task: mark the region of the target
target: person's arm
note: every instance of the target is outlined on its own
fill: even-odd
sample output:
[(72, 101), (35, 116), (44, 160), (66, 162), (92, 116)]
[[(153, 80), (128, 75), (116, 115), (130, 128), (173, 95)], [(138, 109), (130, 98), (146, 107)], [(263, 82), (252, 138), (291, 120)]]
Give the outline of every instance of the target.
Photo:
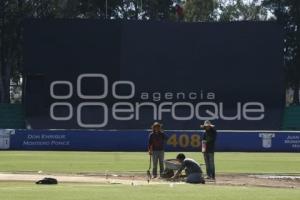
[(178, 169), (174, 176), (171, 178), (175, 179), (178, 178), (180, 174), (182, 171), (183, 170), (185, 169), (185, 163), (183, 162), (180, 168), (181, 169)]
[(203, 137), (201, 143), (201, 150), (203, 153), (206, 152), (207, 144), (206, 146), (207, 140), (206, 141), (207, 135), (207, 134), (208, 133), (204, 132)]
[(202, 140), (206, 140), (207, 135), (205, 131), (204, 131)]

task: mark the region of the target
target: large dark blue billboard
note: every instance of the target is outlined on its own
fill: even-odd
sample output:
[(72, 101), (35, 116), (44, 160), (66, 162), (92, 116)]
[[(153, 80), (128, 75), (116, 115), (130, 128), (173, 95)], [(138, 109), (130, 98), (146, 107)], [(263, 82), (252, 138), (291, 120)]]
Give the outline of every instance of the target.
[(273, 22), (197, 23), (181, 23), (138, 21), (62, 20), (29, 20), (24, 23), (24, 69), (26, 76), (25, 104), (27, 121), (33, 129), (147, 129), (153, 121), (161, 121), (167, 129), (197, 129), (203, 120), (211, 120), (220, 129), (280, 129), (284, 103), (283, 42), (281, 26)]

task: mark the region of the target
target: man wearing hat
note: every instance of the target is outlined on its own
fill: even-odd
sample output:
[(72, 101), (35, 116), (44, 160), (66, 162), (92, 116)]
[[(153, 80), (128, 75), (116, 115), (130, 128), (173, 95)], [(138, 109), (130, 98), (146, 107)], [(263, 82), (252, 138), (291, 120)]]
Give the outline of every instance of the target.
[(149, 154), (152, 156), (153, 163), (153, 167), (152, 172), (153, 178), (156, 178), (157, 176), (157, 166), (159, 162), (160, 170), (160, 175), (162, 175), (164, 171), (164, 162), (163, 164), (164, 158), (164, 149), (166, 137), (162, 130), (162, 124), (155, 122), (152, 126), (152, 131), (149, 136), (148, 147)]
[(207, 178), (208, 179), (216, 180), (215, 179), (215, 165), (214, 160), (215, 144), (217, 136), (217, 132), (214, 127), (215, 127), (210, 121), (206, 120), (202, 126), (200, 127), (204, 129), (204, 134), (202, 140), (202, 150), (206, 166)]

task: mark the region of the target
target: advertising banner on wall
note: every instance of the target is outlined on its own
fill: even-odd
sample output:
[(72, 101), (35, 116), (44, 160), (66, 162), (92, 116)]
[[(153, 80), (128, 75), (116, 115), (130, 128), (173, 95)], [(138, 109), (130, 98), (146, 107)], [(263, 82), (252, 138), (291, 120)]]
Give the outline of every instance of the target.
[[(23, 150), (62, 150), (99, 151), (147, 151), (148, 143), (149, 131), (144, 130), (122, 131), (98, 131), (76, 130), (71, 131), (61, 130), (57, 131), (43, 130), (16, 130), (15, 134), (5, 135), (5, 139), (0, 133), (0, 145), (2, 139), (7, 143), (3, 146), (0, 146), (0, 149)], [(300, 132), (292, 131), (244, 131), (219, 131), (217, 136), (216, 151), (261, 152), (300, 152)], [(201, 145), (203, 136), (203, 132), (199, 131), (165, 131), (167, 138), (165, 142), (166, 151), (186, 152), (185, 151), (201, 152)]]
[(24, 23), (24, 70), (26, 77), (25, 102), (27, 123), (34, 129), (146, 129), (155, 121), (161, 121), (166, 129), (187, 130), (197, 129), (203, 120), (210, 120), (220, 129), (260, 130), (275, 130), (280, 128), (284, 102), (283, 53), (283, 40), (281, 27), (273, 22), (197, 23), (179, 23), (140, 21), (63, 20), (29, 20)]

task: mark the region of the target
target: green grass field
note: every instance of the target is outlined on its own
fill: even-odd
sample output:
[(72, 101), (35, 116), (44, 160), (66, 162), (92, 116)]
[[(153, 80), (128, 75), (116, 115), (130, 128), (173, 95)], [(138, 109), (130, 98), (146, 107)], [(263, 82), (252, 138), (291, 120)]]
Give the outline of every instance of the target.
[[(7, 172), (38, 171), (60, 173), (102, 173), (108, 170), (114, 172), (144, 172), (147, 170), (150, 156), (142, 152), (68, 152), (26, 151), (0, 151), (0, 171)], [(300, 155), (297, 153), (216, 153), (216, 167), (217, 173), (265, 173), (288, 174), (300, 174)], [(193, 153), (189, 152), (185, 155), (194, 159), (200, 163), (204, 163), (201, 153)], [(175, 158), (177, 153), (170, 153), (168, 152), (164, 155), (168, 158)]]
[[(127, 199), (136, 200), (140, 199), (147, 200), (153, 200), (168, 199), (177, 200), (181, 199), (230, 200), (234, 199), (243, 200), (249, 200), (254, 198), (257, 200), (298, 200), (300, 196), (300, 189), (267, 188), (236, 186), (196, 185), (185, 184), (172, 187), (168, 185), (152, 185), (136, 186), (122, 185), (71, 183), (63, 183), (53, 186), (36, 185), (30, 182), (0, 182), (0, 199), (7, 200), (44, 200), (48, 199), (71, 200)], [(103, 152), (74, 152), (20, 151), (0, 151), (0, 172), (35, 172), (40, 171), (54, 173), (102, 173), (106, 171), (117, 172), (121, 173), (128, 172), (144, 172), (148, 169), (149, 156), (145, 153)], [(263, 173), (280, 174), (300, 174), (300, 155), (297, 153), (216, 153), (216, 159), (217, 173), (242, 173), (259, 174)], [(203, 159), (201, 153), (186, 153), (187, 156), (193, 158), (203, 164)], [(166, 153), (166, 158), (174, 158), (177, 153)]]
[(54, 186), (46, 186), (36, 185), (29, 183), (0, 183), (0, 199), (7, 200), (89, 200), (99, 200), (103, 199), (108, 200), (117, 200), (122, 199), (127, 200), (160, 200), (165, 199), (178, 200), (187, 199), (192, 200), (196, 199), (215, 200), (253, 200), (254, 198), (257, 200), (298, 200), (300, 195), (300, 190), (286, 189), (254, 188), (256, 187), (236, 187), (222, 186), (200, 185), (176, 185), (172, 187), (165, 185), (137, 186), (134, 187), (126, 185), (112, 185), (90, 184), (61, 184)]

